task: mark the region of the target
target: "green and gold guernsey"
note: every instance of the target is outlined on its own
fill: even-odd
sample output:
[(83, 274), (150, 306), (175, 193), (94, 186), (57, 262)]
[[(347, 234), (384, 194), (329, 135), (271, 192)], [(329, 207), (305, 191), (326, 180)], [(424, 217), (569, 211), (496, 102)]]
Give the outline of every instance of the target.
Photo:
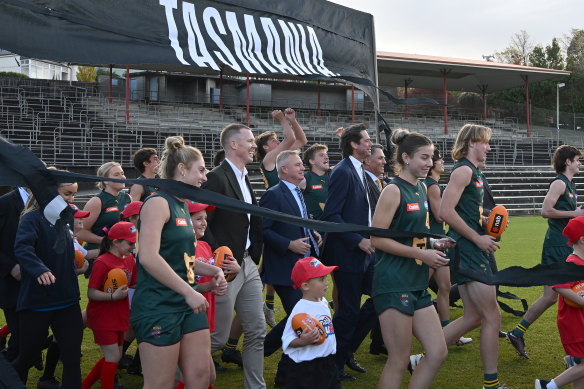
[[(386, 293), (421, 291), (428, 288), (429, 267), (418, 259), (402, 257), (376, 250), (375, 255), (376, 259), (373, 280), (373, 295), (377, 296)], [(425, 186), (419, 181), (415, 186), (396, 176), (390, 183), (397, 185), (401, 194), (400, 204), (389, 227), (389, 231), (429, 232), (428, 206)], [(423, 238), (396, 239), (404, 245), (425, 249), (427, 240)]]
[(306, 182), (306, 188), (303, 194), (304, 198), (309, 214), (313, 219), (320, 220), (322, 216), (325, 203), (328, 192), (330, 173), (328, 170), (323, 176), (319, 176), (310, 171), (304, 173), (304, 175)]
[[(158, 190), (158, 188), (152, 186), (146, 185), (142, 185), (144, 189), (144, 191), (140, 199), (142, 202), (149, 196), (157, 192)], [(142, 175), (141, 175), (137, 178), (140, 179), (148, 179)]]
[[(472, 171), (472, 175), (469, 183), (465, 188), (455, 208), (456, 212), (468, 226), (479, 234), (484, 235), (484, 230), (482, 226), (483, 200), (483, 177), (480, 171), (469, 161), (465, 157), (454, 164), (452, 171), (453, 172), (458, 168), (464, 166), (470, 167)], [(461, 250), (478, 250), (476, 245), (462, 236), (462, 235), (452, 228), (450, 228), (447, 235), (454, 239)]]
[(259, 164), (260, 170), (265, 186), (266, 190), (278, 184), (279, 182), (279, 177), (276, 169), (275, 167), (272, 171), (268, 171), (264, 168), (263, 163), (263, 159), (262, 159)]
[[(100, 236), (104, 236), (105, 234), (103, 230), (104, 226), (108, 229), (116, 223), (120, 221), (120, 216), (126, 205), (130, 203), (130, 198), (128, 194), (124, 192), (120, 192), (116, 197), (104, 191), (102, 191), (95, 196), (101, 199), (101, 210), (99, 215), (90, 230), (94, 234)], [(87, 250), (99, 248), (99, 244), (87, 243), (85, 247)]]
[[(545, 237), (543, 247), (565, 247), (569, 239), (562, 234), (563, 230), (571, 218), (556, 219), (548, 218), (548, 229)], [(564, 182), (566, 187), (564, 193), (558, 199), (553, 209), (564, 211), (575, 211), (577, 204), (577, 195), (576, 186), (573, 181), (569, 181), (567, 177), (562, 174), (558, 174), (554, 180), (560, 180)]]
[[(435, 218), (432, 212), (431, 207), (431, 202), (428, 198), (429, 208), (428, 207), (429, 218), (430, 232), (436, 234), (445, 234), (445, 226), (444, 222), (438, 222)], [(427, 177), (424, 181), (428, 189), (433, 185), (437, 185), (441, 193), (443, 192), (439, 185), (437, 181), (431, 177)]]
[[(170, 214), (169, 220), (163, 227), (161, 234), (159, 254), (179, 277), (196, 289), (196, 282), (194, 273), (195, 259), (195, 235), (186, 203), (162, 191), (159, 191), (149, 197), (149, 199), (158, 196), (163, 197), (168, 203)], [(177, 293), (157, 280), (140, 265), (140, 251), (138, 250), (136, 259), (138, 272), (136, 290), (132, 300), (131, 320), (138, 320), (144, 317), (157, 316), (163, 314), (184, 312), (190, 309), (183, 296)], [(141, 226), (139, 221), (138, 227), (139, 231)]]

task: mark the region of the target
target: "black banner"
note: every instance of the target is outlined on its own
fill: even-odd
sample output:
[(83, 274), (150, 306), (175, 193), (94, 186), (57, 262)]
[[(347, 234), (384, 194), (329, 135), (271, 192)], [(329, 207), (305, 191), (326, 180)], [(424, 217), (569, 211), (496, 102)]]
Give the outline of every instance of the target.
[(75, 0), (61, 1), (39, 0), (2, 0), (0, 4), (0, 48), (28, 57), (89, 65), (129, 65), (133, 68), (178, 71), (206, 74), (217, 74), (221, 70), (228, 74), (311, 79), (342, 79), (357, 85), (377, 104), (376, 75), (376, 56), (373, 19), (371, 15), (322, 0), (222, 0), (216, 1), (194, 0), (187, 1), (167, 0)]

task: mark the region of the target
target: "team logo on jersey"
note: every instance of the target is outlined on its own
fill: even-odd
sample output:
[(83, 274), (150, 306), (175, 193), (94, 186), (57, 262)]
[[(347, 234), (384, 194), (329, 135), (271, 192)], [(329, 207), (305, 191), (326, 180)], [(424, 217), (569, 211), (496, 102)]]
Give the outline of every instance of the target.
[(330, 335), (335, 333), (334, 330), (333, 323), (330, 317), (328, 316), (322, 316), (318, 318), (318, 319), (322, 325), (325, 330), (325, 333), (327, 334), (327, 338)]
[(188, 224), (186, 219), (184, 218), (176, 218), (176, 225), (180, 227), (181, 226), (187, 226)]
[(409, 295), (407, 294), (402, 294), (400, 297), (400, 301), (402, 306), (406, 307), (409, 306)]
[(419, 203), (408, 203), (407, 206), (407, 211), (418, 211), (420, 210), (420, 206)]
[(162, 332), (162, 327), (160, 326), (155, 326), (151, 328), (151, 335), (156, 338), (159, 338)]
[(429, 208), (428, 201), (424, 201), (424, 206), (427, 211)]
[(323, 185), (321, 184), (317, 184), (319, 185), (312, 185), (312, 190), (316, 190), (323, 189)]
[(112, 206), (114, 207), (110, 207), (106, 208), (105, 212), (107, 213), (117, 211), (119, 211), (119, 208), (116, 206)]
[(476, 183), (476, 187), (478, 188), (482, 188), (483, 186), (483, 181), (481, 180), (477, 180)]
[(570, 198), (574, 198), (574, 194), (572, 192), (568, 192), (568, 194)]

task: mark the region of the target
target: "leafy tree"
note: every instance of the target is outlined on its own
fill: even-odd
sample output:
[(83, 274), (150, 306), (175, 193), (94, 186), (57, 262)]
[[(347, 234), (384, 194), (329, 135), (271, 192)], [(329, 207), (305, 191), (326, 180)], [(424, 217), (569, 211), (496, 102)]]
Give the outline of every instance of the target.
[(78, 72), (76, 73), (77, 79), (78, 81), (85, 82), (95, 82), (97, 75), (96, 68), (91, 66), (79, 66), (78, 68)]
[(567, 69), (582, 74), (584, 73), (584, 30), (572, 29), (572, 36), (569, 44), (566, 51), (567, 59)]
[(516, 65), (521, 64), (522, 60), (521, 53), (516, 48), (509, 46), (504, 50), (500, 52), (495, 52), (495, 58), (497, 62), (503, 63), (516, 64)]
[(531, 39), (529, 35), (525, 30), (521, 30), (519, 33), (515, 33), (511, 38), (511, 46), (517, 50), (521, 56), (520, 64), (527, 66), (528, 62), (529, 55), (533, 49), (533, 45)]
[(533, 49), (529, 56), (529, 65), (535, 67), (543, 68), (547, 68), (548, 66), (548, 62), (546, 58), (546, 54), (544, 51), (543, 47), (540, 45), (536, 45)]
[(551, 45), (546, 46), (545, 53), (546, 53), (546, 57), (548, 68), (561, 70), (564, 69), (564, 60), (562, 56), (561, 49), (557, 38), (553, 38)]

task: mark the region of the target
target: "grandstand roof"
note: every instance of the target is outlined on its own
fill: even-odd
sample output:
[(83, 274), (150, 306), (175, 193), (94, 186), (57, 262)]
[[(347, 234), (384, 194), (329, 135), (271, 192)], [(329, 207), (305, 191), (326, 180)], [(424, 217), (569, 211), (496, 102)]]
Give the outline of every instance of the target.
[(378, 85), (403, 87), (406, 79), (413, 80), (408, 86), (412, 88), (435, 89), (444, 89), (442, 70), (448, 71), (447, 80), (447, 90), (478, 92), (482, 85), (487, 85), (486, 92), (492, 92), (525, 85), (521, 76), (528, 76), (529, 83), (547, 80), (572, 74), (571, 72), (561, 70), (540, 68), (475, 60), (441, 57), (411, 54), (396, 53), (377, 51)]

